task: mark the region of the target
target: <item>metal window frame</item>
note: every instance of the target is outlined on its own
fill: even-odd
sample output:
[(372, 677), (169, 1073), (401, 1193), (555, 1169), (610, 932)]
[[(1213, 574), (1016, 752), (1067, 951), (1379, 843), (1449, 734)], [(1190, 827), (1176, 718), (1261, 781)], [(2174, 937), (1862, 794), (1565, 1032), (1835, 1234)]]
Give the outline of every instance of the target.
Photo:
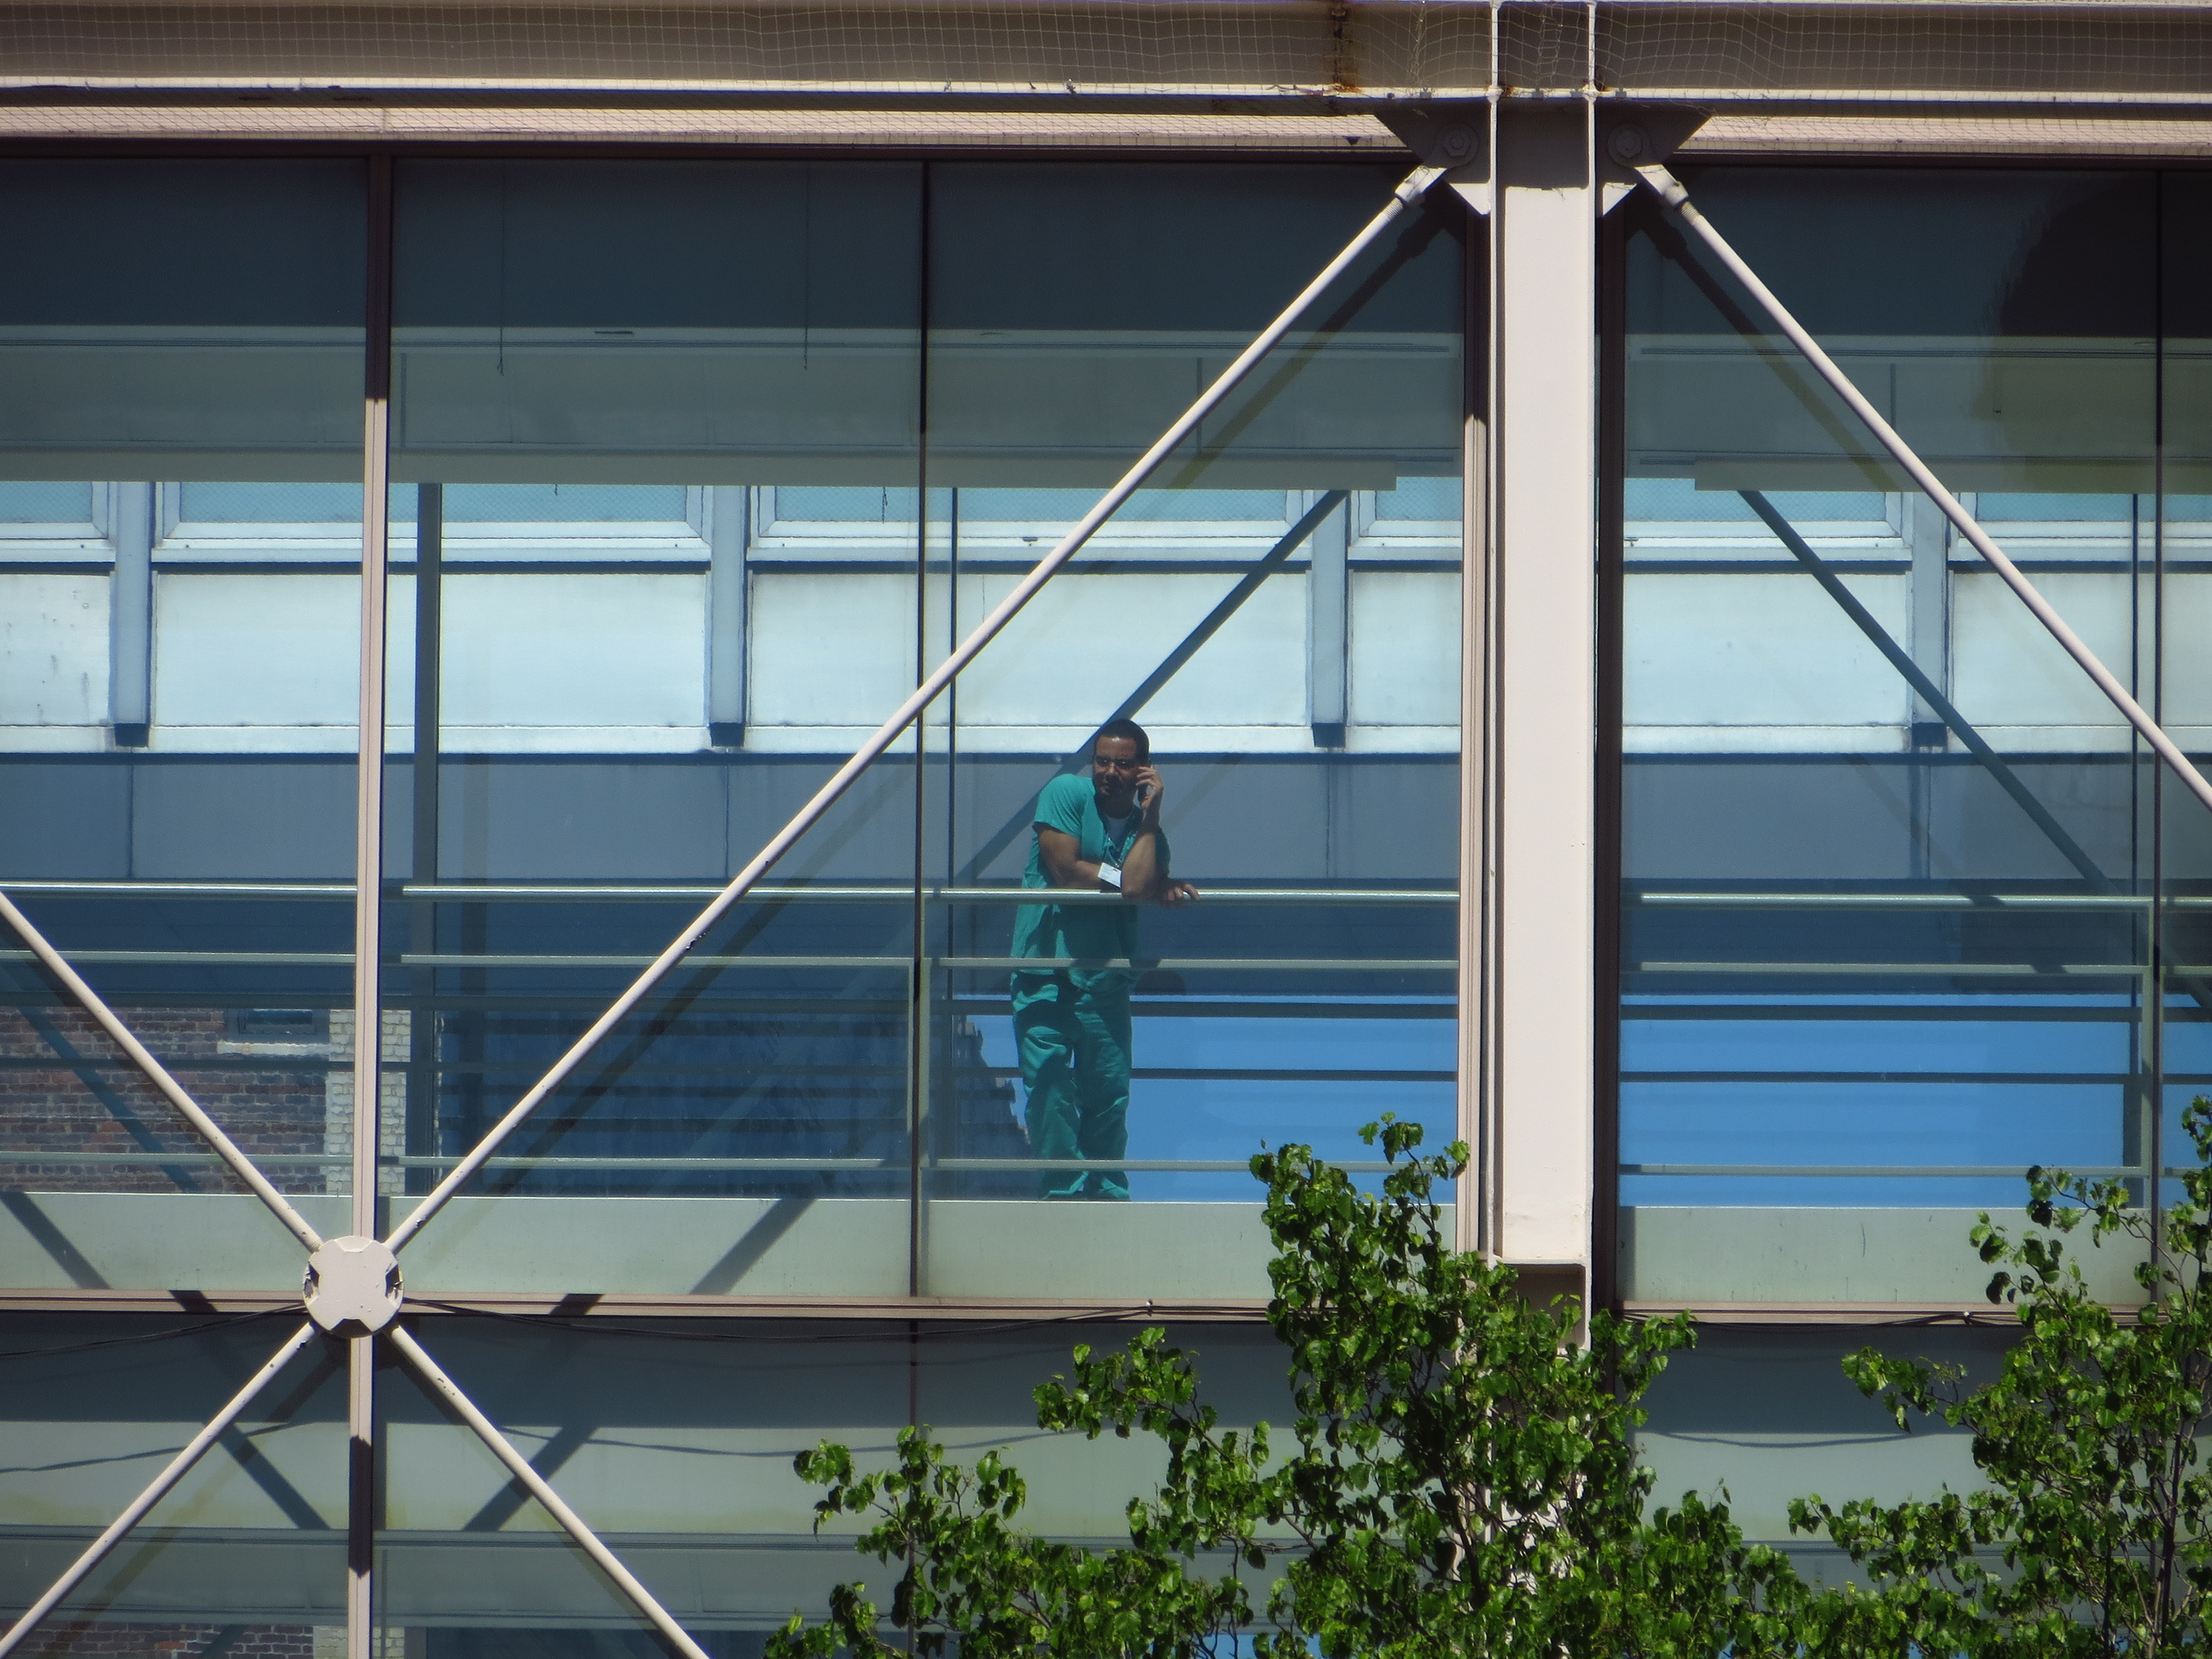
[(105, 521), (114, 553), (110, 588), (111, 664), (110, 668), (110, 721), (113, 741), (118, 748), (144, 748), (149, 742), (152, 711), (153, 586), (152, 551), (156, 535), (156, 486), (150, 483), (116, 482), (95, 492), (106, 497)]

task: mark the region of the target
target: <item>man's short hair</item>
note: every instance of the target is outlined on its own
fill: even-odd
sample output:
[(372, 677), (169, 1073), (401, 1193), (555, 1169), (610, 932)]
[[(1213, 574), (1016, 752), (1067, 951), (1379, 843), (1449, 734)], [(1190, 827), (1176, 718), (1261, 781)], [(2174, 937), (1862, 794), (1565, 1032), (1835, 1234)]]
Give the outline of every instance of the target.
[(1116, 718), (1106, 723), (1094, 734), (1091, 746), (1091, 755), (1094, 761), (1097, 743), (1104, 739), (1127, 739), (1136, 745), (1138, 759), (1141, 762), (1149, 762), (1149, 738), (1144, 728), (1132, 719)]

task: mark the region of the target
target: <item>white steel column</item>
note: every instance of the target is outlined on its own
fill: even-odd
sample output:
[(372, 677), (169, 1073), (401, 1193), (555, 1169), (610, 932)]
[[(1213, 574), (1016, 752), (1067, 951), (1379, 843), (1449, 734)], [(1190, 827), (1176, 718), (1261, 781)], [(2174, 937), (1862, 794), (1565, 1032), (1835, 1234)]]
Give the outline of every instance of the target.
[(1519, 1265), (1569, 1270), (1577, 1282), (1546, 1288), (1584, 1290), (1591, 1261), (1594, 1094), (1596, 595), (1594, 471), (1596, 458), (1595, 187), (1592, 109), (1586, 104), (1515, 104), (1499, 107), (1494, 265), (1494, 606), (1487, 618), (1494, 749), (1490, 766), (1493, 856), (1485, 897), (1491, 914), (1492, 1111), (1497, 1255)]
[(1317, 524), (1308, 542), (1308, 651), (1309, 722), (1317, 748), (1342, 749), (1348, 720), (1348, 548), (1351, 533), (1349, 503), (1348, 500)]
[(1462, 503), (1461, 720), (1459, 910), (1458, 1135), (1471, 1148), (1470, 1164), (1456, 1193), (1455, 1242), (1459, 1249), (1495, 1256), (1500, 1233), (1498, 1221), (1494, 913), (1494, 815), (1493, 764), (1497, 699), (1492, 619), (1495, 613), (1494, 495), (1489, 412), (1494, 402), (1495, 234), (1491, 220), (1494, 202), (1496, 111), (1493, 105), (1484, 179), (1452, 184), (1471, 212), (1462, 294), (1463, 349), (1465, 357), (1461, 463)]

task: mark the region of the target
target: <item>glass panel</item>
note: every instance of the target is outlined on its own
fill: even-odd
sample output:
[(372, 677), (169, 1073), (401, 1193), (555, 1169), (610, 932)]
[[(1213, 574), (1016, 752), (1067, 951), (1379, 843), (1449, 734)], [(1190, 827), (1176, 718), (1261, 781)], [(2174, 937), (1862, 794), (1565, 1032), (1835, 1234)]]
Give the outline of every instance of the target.
[[(813, 1530), (815, 1490), (797, 1479), (792, 1459), (827, 1438), (851, 1446), (866, 1467), (882, 1467), (910, 1417), (914, 1351), (902, 1327), (714, 1321), (610, 1321), (608, 1329), (510, 1319), (439, 1318), (422, 1333), (425, 1347), (710, 1654), (758, 1655), (760, 1636), (803, 1608), (818, 1622), (835, 1583), (864, 1579), (887, 1596), (874, 1563), (854, 1553), (849, 1523)], [(466, 1428), (455, 1423), (407, 1370), (396, 1370), (379, 1394), (380, 1438), (385, 1449), (387, 1514), (379, 1549), (379, 1600), (383, 1620), (408, 1631), (407, 1653), (428, 1659), (506, 1659), (516, 1654), (657, 1655), (664, 1645), (636, 1642), (637, 1614)], [(961, 1460), (972, 1462), (972, 1435), (949, 1433)], [(1034, 1428), (1033, 1408), (999, 1440)]]
[(0, 481), (0, 535), (12, 540), (73, 541), (97, 533), (94, 507), (95, 486), (81, 482), (73, 482)]
[[(2202, 273), (2212, 240), (2203, 217), (2212, 202), (2205, 182), (2178, 172), (2161, 177), (2163, 500), (2155, 531), (2162, 575), (2157, 640), (2161, 723), (2202, 770), (2212, 761), (2212, 670), (2199, 645), (2212, 618), (2212, 306), (2203, 290)], [(2181, 1116), (2193, 1099), (2212, 1094), (2212, 814), (2170, 773), (2158, 779), (2161, 837), (2160, 948), (2167, 969), (2161, 1002), (2162, 1113), (2159, 1153), (2164, 1169), (2176, 1173), (2196, 1162)], [(2170, 1202), (2184, 1196), (2177, 1178), (2165, 1187)]]
[[(342, 1349), (315, 1346), (299, 1356), (19, 1651), (44, 1655), (99, 1654), (204, 1659), (250, 1655), (274, 1659), (328, 1659), (331, 1633), (342, 1655), (345, 1586), (345, 1386)], [(12, 1314), (0, 1381), (0, 1603), (15, 1614), (40, 1595), (297, 1327), (296, 1310), (279, 1316), (220, 1322), (183, 1316)]]
[[(2124, 721), (1722, 275), (1640, 197), (1627, 253), (1620, 1179), (1623, 1294), (1654, 1302), (1971, 1301), (1986, 1273), (1958, 1248), (1977, 1208), (2016, 1209), (2024, 1166), (2037, 1162), (2144, 1179), (2152, 1041), (2146, 1013), (2152, 773)], [(1703, 209), (2124, 680), (2142, 683), (2154, 592), (2154, 217), (2152, 180), (2133, 174), (1709, 171), (1690, 182)], [(2127, 1300), (2126, 1263), (2106, 1259), (2109, 1294)]]
[[(796, 1478), (792, 1459), (826, 1439), (849, 1446), (864, 1470), (887, 1466), (902, 1428), (919, 1421), (964, 1465), (999, 1448), (1025, 1475), (1029, 1500), (1018, 1520), (1048, 1536), (1108, 1542), (1126, 1537), (1128, 1501), (1154, 1492), (1161, 1472), (1156, 1445), (1037, 1433), (1033, 1389), (1068, 1368), (1075, 1337), (1058, 1326), (1028, 1330), (840, 1321), (549, 1319), (442, 1317), (423, 1322), (422, 1341), (711, 1655), (757, 1658), (764, 1636), (799, 1610), (818, 1624), (834, 1584), (861, 1581), (887, 1606), (894, 1573), (853, 1549), (856, 1519), (838, 1518), (815, 1531), (817, 1489)], [(406, 1371), (391, 1371), (378, 1392), (388, 1512), (379, 1547), (378, 1595), (390, 1652), (415, 1659), (509, 1659), (524, 1653), (568, 1659), (648, 1659), (664, 1649), (636, 1640), (634, 1616), (465, 1428), (455, 1425)], [(1173, 1325), (1168, 1340), (1200, 1355), (1207, 1399), (1229, 1427), (1290, 1420), (1284, 1354), (1264, 1326)], [(1138, 1327), (1094, 1325), (1079, 1334), (1110, 1352)]]
[[(914, 532), (858, 572), (788, 559), (777, 541), (779, 497), (909, 500), (917, 484), (920, 170), (902, 164), (424, 161), (399, 167), (394, 438), (393, 726), (389, 838), (407, 881), (388, 920), (388, 1006), (401, 1010), (403, 1093), (387, 1132), (389, 1186), (402, 1211), (517, 1101), (912, 687), (916, 672)], [(910, 751), (887, 757), (595, 1052), (409, 1255), (410, 1287), (899, 1294), (908, 1289), (909, 1091), (915, 778)]]
[[(365, 192), (357, 161), (13, 160), (0, 164), (0, 210), (16, 250), (0, 271), (0, 883), (287, 1191), (343, 1194), (350, 1137), (349, 1025)], [(0, 1283), (297, 1289), (297, 1248), (250, 1198), (180, 1208), (162, 1194), (239, 1193), (183, 1123), (10, 940), (0, 965), (0, 1181), (11, 1197)], [(277, 517), (285, 526), (256, 525), (257, 552), (244, 557), (235, 520)], [(312, 1214), (342, 1219), (343, 1205), (317, 1198)]]
[[(1458, 785), (1462, 207), (1448, 202), (1395, 228), (971, 669), (930, 731), (951, 787), (930, 803), (933, 988), (926, 1291), (947, 1295), (1263, 1295), (1267, 1247), (1247, 1161), (1263, 1146), (1300, 1140), (1355, 1164), (1373, 1160), (1355, 1132), (1386, 1110), (1452, 1135)], [(933, 170), (930, 403), (933, 657), (950, 649), (1386, 199), (1395, 176), (1371, 168), (959, 164)], [(1080, 869), (1051, 906), (1027, 902), (1051, 880), (1040, 822), (1083, 859), (1198, 885), (1202, 901), (1146, 913)], [(1117, 714), (1141, 721), (1162, 791), (1157, 826), (1133, 805), (1138, 773), (1091, 771), (1091, 734)], [(1137, 1200), (1144, 1211), (1047, 1201)]]

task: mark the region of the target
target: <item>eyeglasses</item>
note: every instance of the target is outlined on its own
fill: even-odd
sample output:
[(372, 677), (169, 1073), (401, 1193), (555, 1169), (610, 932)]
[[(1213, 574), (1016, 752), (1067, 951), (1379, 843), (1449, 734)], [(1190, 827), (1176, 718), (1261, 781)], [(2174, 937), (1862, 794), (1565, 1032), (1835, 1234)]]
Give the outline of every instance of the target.
[(1104, 772), (1135, 772), (1148, 763), (1140, 759), (1116, 759), (1094, 757), (1093, 765), (1094, 770)]

